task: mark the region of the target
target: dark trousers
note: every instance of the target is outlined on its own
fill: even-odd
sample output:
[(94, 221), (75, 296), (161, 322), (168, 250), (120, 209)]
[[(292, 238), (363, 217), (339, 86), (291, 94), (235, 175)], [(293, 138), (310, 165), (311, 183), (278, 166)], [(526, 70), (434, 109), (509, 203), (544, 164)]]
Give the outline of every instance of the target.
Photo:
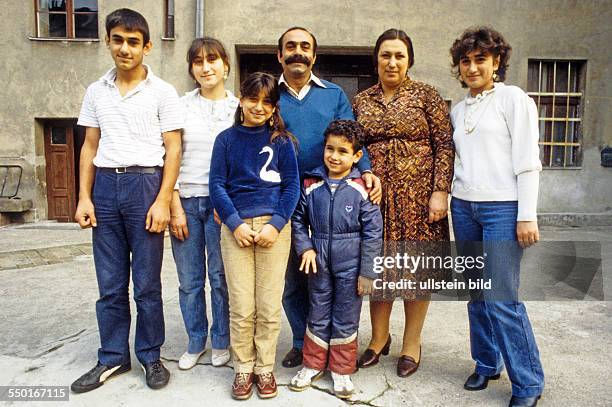
[(355, 371), (357, 356), (357, 333), (359, 324), (362, 299), (357, 293), (357, 285), (359, 274), (359, 269), (351, 269), (339, 271), (333, 271), (326, 267), (320, 266), (323, 261), (318, 263), (318, 272), (309, 274), (310, 311), (303, 352), (304, 360), (304, 366), (318, 370), (324, 370), (327, 366), (331, 372), (342, 374), (350, 374)]
[(100, 297), (96, 304), (96, 311), (101, 343), (98, 355), (99, 362), (110, 367), (130, 362), (129, 345), (129, 332), (131, 323), (129, 293), (130, 265), (137, 313), (135, 344), (136, 356), (141, 363), (149, 363), (160, 359), (160, 348), (165, 339), (163, 309), (160, 277), (163, 253), (163, 233), (150, 233), (145, 229), (146, 215), (158, 194), (162, 176), (161, 170), (153, 174), (127, 173), (120, 174), (99, 169), (96, 173), (93, 195), (97, 225), (93, 230), (93, 252)]
[(282, 303), (285, 312), (293, 334), (293, 346), (299, 349), (303, 349), (307, 319), (309, 311), (308, 282), (307, 275), (299, 270), (300, 260), (292, 245), (285, 277), (285, 285)]

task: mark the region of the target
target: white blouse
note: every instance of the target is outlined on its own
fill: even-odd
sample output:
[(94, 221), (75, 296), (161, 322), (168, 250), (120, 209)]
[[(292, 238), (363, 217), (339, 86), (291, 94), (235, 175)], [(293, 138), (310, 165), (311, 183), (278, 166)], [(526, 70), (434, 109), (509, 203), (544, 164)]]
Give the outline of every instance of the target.
[(199, 88), (186, 93), (181, 99), (185, 109), (186, 116), (182, 139), (182, 146), (183, 150), (180, 171), (175, 189), (178, 189), (181, 197), (209, 196), (208, 186), (211, 157), (214, 141), (219, 133), (233, 125), (235, 112), (239, 104), (239, 100), (230, 91), (226, 89), (226, 98), (219, 100), (211, 100), (200, 96)]
[(538, 113), (534, 101), (517, 86), (507, 86), (502, 83), (496, 83), (494, 88), (481, 94), (474, 98), (469, 95), (452, 110), (451, 117), (454, 130), (453, 137), (456, 149), (455, 169), (452, 196), (469, 201), (518, 201), (518, 214), (517, 221), (530, 221), (537, 220), (537, 208), (539, 173), (542, 168), (539, 158), (539, 146)]

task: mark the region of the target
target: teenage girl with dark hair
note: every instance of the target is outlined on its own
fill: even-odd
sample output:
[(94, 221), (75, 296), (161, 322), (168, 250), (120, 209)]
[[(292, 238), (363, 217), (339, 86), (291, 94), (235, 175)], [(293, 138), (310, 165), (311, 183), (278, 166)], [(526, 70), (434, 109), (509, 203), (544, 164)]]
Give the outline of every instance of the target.
[(538, 113), (534, 101), (518, 87), (503, 85), (511, 48), (500, 33), (488, 27), (478, 27), (465, 31), (454, 43), (450, 51), (455, 72), (464, 87), (470, 88), (466, 98), (452, 110), (452, 118), (457, 158), (455, 162), (455, 178), (452, 190), (451, 208), (454, 232), (459, 251), (468, 254), (475, 249), (473, 242), (481, 242), (486, 255), (484, 278), (492, 280), (492, 289), (484, 291), (472, 291), (468, 309), (472, 357), (476, 363), (475, 371), (467, 380), (464, 386), (465, 390), (481, 390), (487, 387), (488, 381), (497, 379), (505, 366), (512, 385), (512, 397), (509, 406), (535, 406), (543, 390), (544, 376), (538, 350), (525, 306), (518, 298), (520, 264), (523, 248), (529, 247), (539, 240), (537, 213), (538, 184), (541, 167), (538, 148)]
[(236, 374), (232, 388), (232, 396), (236, 399), (250, 398), (255, 384), (261, 398), (276, 397), (277, 389), (273, 371), (281, 318), (281, 306), (285, 275), (291, 242), (291, 226), (289, 220), (297, 204), (300, 190), (298, 168), (293, 136), (287, 132), (279, 112), (280, 95), (277, 81), (271, 75), (258, 72), (249, 76), (241, 85), (240, 105), (236, 112), (234, 125), (220, 134), (214, 144), (211, 168), (211, 199), (223, 223), (221, 233), (221, 247), (229, 290), (230, 314), (230, 336)]
[(182, 139), (182, 155), (180, 171), (172, 199), (170, 228), (172, 249), (179, 279), (179, 303), (189, 340), (187, 348), (179, 360), (179, 368), (184, 370), (194, 367), (204, 351), (209, 332), (204, 289), (207, 273), (211, 290), (212, 325), (210, 332), (212, 348), (212, 366), (222, 366), (230, 360), (229, 315), (228, 295), (220, 248), (220, 226), (214, 221), (213, 210), (209, 195), (209, 172), (213, 144), (218, 134), (232, 125), (234, 112), (238, 105), (238, 99), (224, 87), (229, 71), (229, 60), (222, 43), (213, 38), (206, 37), (194, 39), (187, 54), (188, 72), (198, 86), (181, 98), (186, 112), (186, 118)]

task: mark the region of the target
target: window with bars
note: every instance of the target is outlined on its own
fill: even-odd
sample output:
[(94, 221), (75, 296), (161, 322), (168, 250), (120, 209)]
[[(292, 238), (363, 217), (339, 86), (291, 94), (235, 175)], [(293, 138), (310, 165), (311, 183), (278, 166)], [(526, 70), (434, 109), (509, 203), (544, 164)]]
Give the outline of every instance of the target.
[(586, 74), (586, 61), (570, 60), (530, 60), (528, 64), (528, 93), (534, 100), (539, 111), (540, 156), (543, 166), (551, 168), (569, 168), (582, 166), (582, 154), (581, 150), (582, 138), (583, 97)]
[(97, 0), (35, 0), (37, 37), (42, 38), (64, 38), (68, 39), (77, 38), (87, 38), (98, 39), (98, 4)]

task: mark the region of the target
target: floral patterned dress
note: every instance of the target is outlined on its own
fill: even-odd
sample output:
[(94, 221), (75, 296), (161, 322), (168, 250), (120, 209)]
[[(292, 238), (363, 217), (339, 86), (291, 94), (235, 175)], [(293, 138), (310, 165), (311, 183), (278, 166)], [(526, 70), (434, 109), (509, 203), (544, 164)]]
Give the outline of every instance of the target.
[[(450, 191), (453, 176), (454, 160), (454, 147), (448, 107), (435, 88), (424, 83), (406, 78), (389, 102), (385, 101), (382, 86), (378, 84), (358, 94), (353, 100), (353, 108), (357, 121), (363, 125), (366, 131), (365, 143), (372, 165), (372, 171), (381, 179), (383, 191), (381, 207), (384, 223), (385, 256), (395, 256), (403, 243), (449, 241), (449, 226), (447, 217), (431, 224), (427, 223), (430, 197), (434, 191)], [(440, 270), (424, 269), (412, 274), (404, 269), (393, 268), (383, 271), (383, 280), (388, 281), (441, 279)], [(421, 289), (417, 283), (417, 288), (412, 290), (400, 289), (376, 290), (374, 298), (381, 295), (386, 299), (401, 297), (408, 300), (421, 297), (435, 290)], [(423, 252), (421, 245), (418, 252)]]

